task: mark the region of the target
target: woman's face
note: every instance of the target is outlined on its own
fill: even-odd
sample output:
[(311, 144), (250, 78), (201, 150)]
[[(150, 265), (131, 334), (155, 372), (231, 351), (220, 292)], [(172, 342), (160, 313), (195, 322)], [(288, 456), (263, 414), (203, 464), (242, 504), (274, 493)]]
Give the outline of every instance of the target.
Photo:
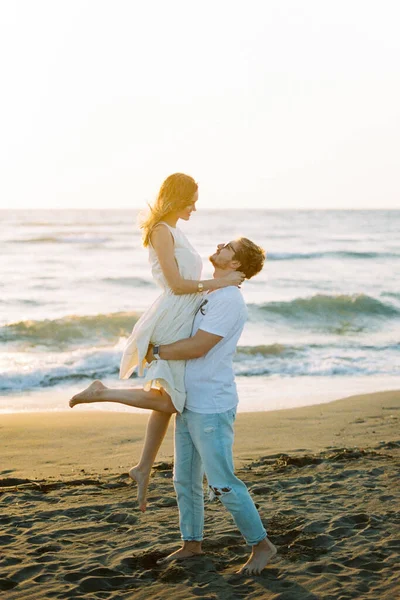
[(198, 199), (198, 190), (196, 190), (195, 194), (194, 194), (190, 203), (180, 211), (178, 213), (178, 218), (181, 219), (188, 221), (190, 219), (192, 212), (196, 212), (196, 203)]

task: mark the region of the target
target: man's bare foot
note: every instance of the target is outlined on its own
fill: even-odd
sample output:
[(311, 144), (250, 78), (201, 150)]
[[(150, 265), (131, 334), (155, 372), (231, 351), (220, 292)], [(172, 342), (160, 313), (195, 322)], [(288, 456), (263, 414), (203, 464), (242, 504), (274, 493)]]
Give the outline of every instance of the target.
[(203, 555), (202, 546), (201, 547), (202, 542), (194, 541), (189, 542), (184, 542), (183, 547), (164, 558), (157, 561), (157, 565), (162, 565), (170, 562), (175, 560), (180, 561), (186, 560), (194, 557)]
[(268, 538), (264, 538), (260, 543), (252, 547), (252, 552), (250, 558), (237, 573), (241, 574), (258, 575), (277, 553), (276, 547), (270, 542)]
[(147, 490), (150, 477), (150, 471), (146, 472), (141, 471), (137, 466), (130, 469), (129, 476), (132, 480), (136, 482), (137, 486), (137, 499), (139, 508), (142, 512), (146, 512), (147, 502)]
[(103, 391), (103, 390), (107, 389), (101, 381), (97, 380), (90, 384), (87, 388), (78, 394), (74, 395), (69, 402), (69, 406), (72, 408), (78, 404), (96, 402), (99, 392)]

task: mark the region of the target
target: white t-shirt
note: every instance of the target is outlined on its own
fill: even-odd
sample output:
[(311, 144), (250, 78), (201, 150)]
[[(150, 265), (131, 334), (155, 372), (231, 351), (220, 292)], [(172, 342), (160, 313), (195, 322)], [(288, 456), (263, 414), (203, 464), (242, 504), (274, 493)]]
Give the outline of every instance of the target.
[(192, 336), (194, 336), (199, 329), (223, 337), (205, 356), (187, 361), (185, 373), (186, 401), (185, 407), (194, 412), (207, 414), (212, 413), (221, 413), (236, 407), (238, 399), (232, 363), (237, 344), (247, 318), (247, 308), (241, 293), (237, 287), (230, 286), (207, 294), (203, 303), (196, 315), (193, 323)]

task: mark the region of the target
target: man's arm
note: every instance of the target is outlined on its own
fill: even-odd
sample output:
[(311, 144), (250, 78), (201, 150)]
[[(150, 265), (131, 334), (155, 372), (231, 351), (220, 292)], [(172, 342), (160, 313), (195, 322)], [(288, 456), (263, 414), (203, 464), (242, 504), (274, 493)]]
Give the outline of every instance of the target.
[[(159, 355), (162, 360), (187, 360), (201, 357), (208, 353), (223, 337), (199, 329), (193, 337), (183, 339), (173, 343), (160, 346)], [(146, 358), (147, 362), (152, 362), (154, 359), (152, 346), (150, 346)]]

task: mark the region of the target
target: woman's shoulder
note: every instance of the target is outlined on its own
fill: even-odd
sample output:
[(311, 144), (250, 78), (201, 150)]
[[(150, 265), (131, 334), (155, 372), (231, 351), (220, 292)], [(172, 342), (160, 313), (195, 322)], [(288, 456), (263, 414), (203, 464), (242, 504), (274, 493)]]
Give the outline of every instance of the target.
[(167, 223), (161, 221), (152, 227), (150, 234), (150, 239), (152, 243), (156, 237), (161, 239), (172, 236), (173, 239), (175, 239), (174, 228), (170, 227)]
[[(172, 227), (164, 222), (160, 221), (152, 230), (151, 235), (151, 242), (158, 241), (162, 244), (166, 240), (169, 235), (172, 239), (174, 244), (175, 249), (183, 249), (190, 250), (191, 252), (195, 251), (195, 250), (185, 234), (180, 228), (176, 227)], [(153, 238), (153, 233), (155, 234)]]
[(166, 222), (164, 221), (159, 221), (159, 222), (155, 224), (154, 228), (160, 226), (164, 226), (168, 228), (170, 230), (174, 230), (177, 228), (173, 227)]
[(163, 221), (160, 221), (154, 225), (151, 230), (151, 232), (158, 231), (163, 231), (168, 230), (172, 233), (176, 228), (170, 226), (170, 225)]

